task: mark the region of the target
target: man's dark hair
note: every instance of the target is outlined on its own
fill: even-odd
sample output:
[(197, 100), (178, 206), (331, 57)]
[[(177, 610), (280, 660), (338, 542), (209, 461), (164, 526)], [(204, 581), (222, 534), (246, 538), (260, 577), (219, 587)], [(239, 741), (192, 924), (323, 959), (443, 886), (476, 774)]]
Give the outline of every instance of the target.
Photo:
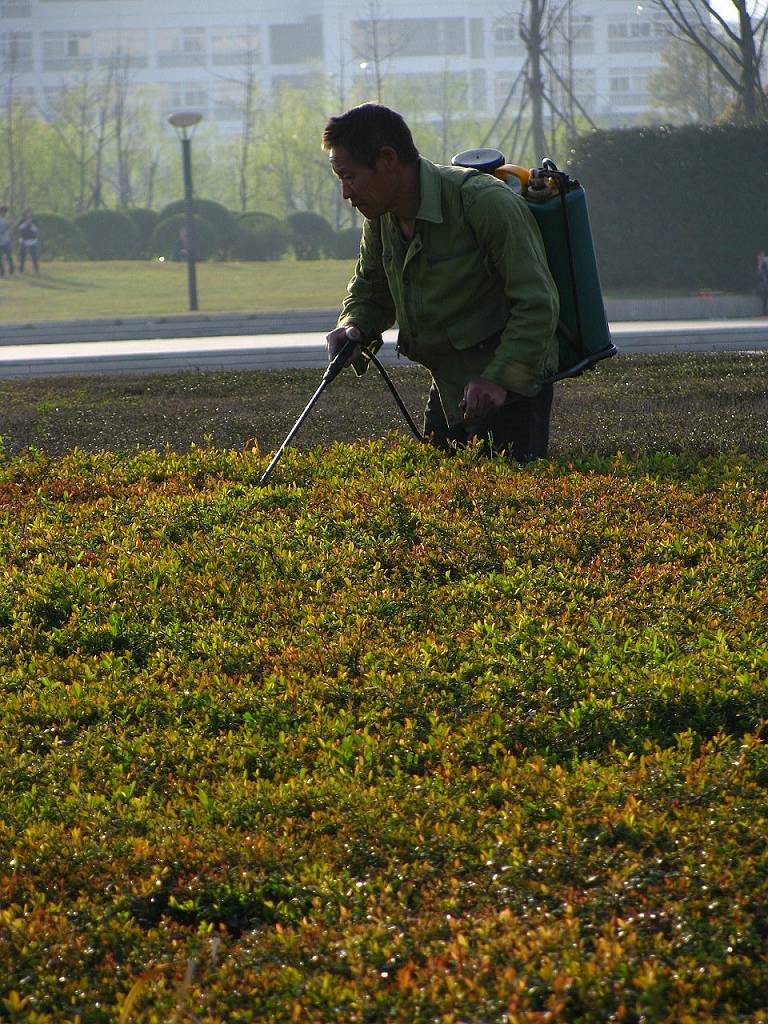
[(419, 156), (410, 129), (401, 115), (388, 107), (375, 103), (366, 103), (349, 110), (342, 115), (330, 118), (325, 127), (322, 138), (323, 147), (327, 150), (343, 147), (355, 161), (372, 168), (382, 147), (388, 146), (395, 150), (402, 163), (409, 164), (417, 163)]

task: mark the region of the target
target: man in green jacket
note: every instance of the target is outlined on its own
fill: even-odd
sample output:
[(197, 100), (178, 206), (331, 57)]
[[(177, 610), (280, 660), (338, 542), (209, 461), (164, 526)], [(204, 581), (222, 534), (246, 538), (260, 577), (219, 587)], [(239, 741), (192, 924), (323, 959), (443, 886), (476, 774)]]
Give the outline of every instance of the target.
[[(365, 217), (358, 262), (342, 305), (337, 327), (326, 336), (330, 360), (335, 357), (353, 328), (375, 351), (382, 332), (398, 322), (398, 351), (431, 371), (433, 381), (425, 412), (424, 432), (440, 447), (474, 436), (490, 441), (494, 450), (508, 452), (521, 462), (547, 455), (553, 386), (545, 379), (557, 371), (558, 294), (547, 264), (539, 229), (524, 200), (495, 177), (461, 168), (436, 165), (419, 156), (408, 127), (399, 114), (379, 104), (366, 103), (328, 121), (322, 137), (333, 171), (341, 181), (342, 195)], [(359, 373), (366, 365), (357, 352), (351, 360)]]

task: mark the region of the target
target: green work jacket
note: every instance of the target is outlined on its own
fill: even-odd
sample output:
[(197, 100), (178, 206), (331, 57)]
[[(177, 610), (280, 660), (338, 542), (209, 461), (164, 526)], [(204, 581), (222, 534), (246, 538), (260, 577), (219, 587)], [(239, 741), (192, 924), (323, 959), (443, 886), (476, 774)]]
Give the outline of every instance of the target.
[(550, 274), (539, 229), (525, 201), (497, 178), (465, 169), (435, 165), (422, 157), (420, 161), (420, 203), (413, 237), (406, 243), (392, 213), (364, 222), (359, 258), (340, 312), (339, 325), (355, 325), (371, 337), (399, 324), (398, 350), (429, 369), (434, 377), (449, 425), (462, 419), (458, 404), (468, 381), (481, 376), (527, 397), (538, 392), (545, 377), (557, 371), (558, 347), (555, 334), (559, 309), (558, 292)]

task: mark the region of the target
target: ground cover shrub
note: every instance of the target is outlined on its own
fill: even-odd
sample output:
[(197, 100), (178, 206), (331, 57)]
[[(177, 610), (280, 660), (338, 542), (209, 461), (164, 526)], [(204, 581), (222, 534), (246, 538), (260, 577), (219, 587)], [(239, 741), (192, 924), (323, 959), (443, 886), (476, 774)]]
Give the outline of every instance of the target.
[(0, 793), (0, 1011), (8, 1020), (85, 1022), (190, 1019), (205, 1021), (575, 1021), (764, 1021), (768, 986), (768, 858), (765, 841), (768, 644), (768, 462), (760, 458), (596, 457), (519, 468), (469, 453), (450, 459), (401, 440), (288, 453), (268, 489), (255, 486), (268, 459), (255, 450), (47, 456), (35, 450), (0, 463), (0, 627)]
[[(241, 449), (246, 438), (256, 438), (263, 451), (278, 447), (318, 384), (318, 370), (292, 370), (129, 375), (0, 380), (0, 435), (9, 454), (33, 446), (53, 455), (77, 449), (95, 451), (149, 447), (187, 452), (193, 444)], [(684, 454), (689, 459), (737, 453), (760, 457), (768, 456), (768, 359), (765, 352), (625, 356), (605, 362), (594, 372), (556, 386), (550, 450), (559, 459), (627, 454), (641, 457), (659, 451)], [(314, 410), (293, 442), (300, 448), (379, 437), (393, 430), (408, 431), (405, 421), (377, 373), (340, 380)], [(349, 264), (288, 261), (261, 265), (255, 276), (246, 264), (207, 263), (201, 266), (201, 285), (209, 296), (215, 280), (223, 297), (283, 296), (298, 309), (313, 302), (311, 285), (335, 266), (340, 292), (351, 269)], [(430, 381), (429, 372), (403, 361), (389, 370), (407, 408), (419, 423)], [(142, 272), (134, 287), (142, 299), (169, 289), (168, 272), (184, 273), (155, 266), (152, 273)], [(81, 291), (94, 289), (103, 265), (93, 264), (95, 274), (78, 273), (75, 284)], [(104, 293), (121, 287), (121, 274), (117, 272), (97, 282)], [(173, 285), (186, 295), (184, 278)], [(300, 265), (300, 278), (291, 272)]]
[(128, 259), (135, 256), (139, 241), (139, 230), (133, 219), (120, 211), (104, 209), (87, 211), (75, 218), (75, 222), (87, 240), (90, 259), (101, 260)]

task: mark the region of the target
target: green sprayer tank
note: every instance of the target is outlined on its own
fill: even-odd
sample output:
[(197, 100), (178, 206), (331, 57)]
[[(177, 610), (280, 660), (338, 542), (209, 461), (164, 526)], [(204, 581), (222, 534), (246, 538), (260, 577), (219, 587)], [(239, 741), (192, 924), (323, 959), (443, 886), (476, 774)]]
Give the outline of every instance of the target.
[(453, 157), (452, 164), (492, 174), (509, 184), (514, 181), (537, 222), (543, 239), (549, 266), (560, 296), (559, 369), (553, 380), (576, 376), (617, 351), (611, 339), (603, 300), (584, 190), (580, 183), (559, 170), (550, 160), (544, 160), (541, 167), (530, 170), (506, 162), (502, 153), (492, 149), (467, 150)]

